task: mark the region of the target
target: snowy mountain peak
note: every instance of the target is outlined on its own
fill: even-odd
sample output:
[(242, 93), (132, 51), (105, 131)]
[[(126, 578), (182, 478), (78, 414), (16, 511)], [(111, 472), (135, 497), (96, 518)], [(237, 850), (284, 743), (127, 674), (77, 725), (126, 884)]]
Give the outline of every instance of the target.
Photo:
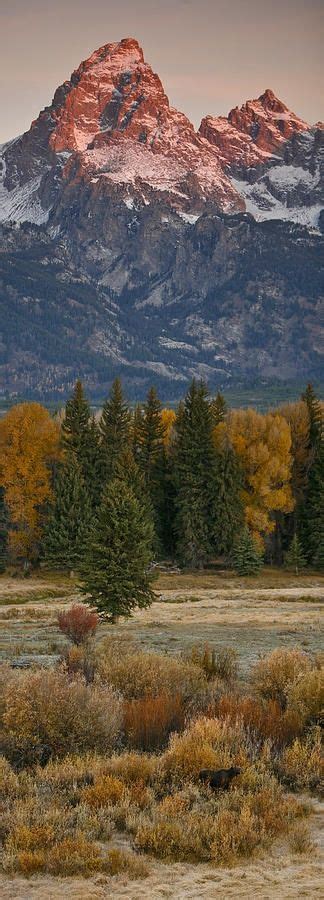
[[(282, 164), (284, 156), (289, 167), (294, 166), (301, 172), (304, 164), (312, 176), (310, 196), (315, 209), (312, 221), (318, 220), (322, 178), (317, 175), (323, 154), (321, 136), (315, 138), (308, 125), (294, 113), (268, 88), (258, 97), (232, 109), (227, 117), (207, 116), (202, 122), (198, 132), (183, 113), (171, 107), (160, 79), (145, 60), (142, 49), (136, 39), (128, 37), (118, 42), (106, 43), (90, 55), (56, 91), (52, 103), (42, 111), (25, 134), (5, 146), (0, 154), (0, 220), (30, 221), (42, 225), (49, 219), (58, 223), (66, 204), (69, 208), (73, 199), (77, 211), (84, 197), (91, 206), (91, 216), (103, 216), (104, 205), (112, 197), (130, 210), (160, 201), (193, 221), (209, 207), (227, 213), (254, 210), (255, 204), (267, 213), (292, 218), (291, 209), (300, 200), (304, 206), (309, 179), (301, 174), (296, 188), (297, 171), (289, 175), (287, 192), (281, 178), (268, 178), (260, 193), (260, 205), (253, 188), (253, 204), (246, 183), (254, 185), (272, 167)], [(269, 192), (288, 208), (283, 210), (269, 198)]]

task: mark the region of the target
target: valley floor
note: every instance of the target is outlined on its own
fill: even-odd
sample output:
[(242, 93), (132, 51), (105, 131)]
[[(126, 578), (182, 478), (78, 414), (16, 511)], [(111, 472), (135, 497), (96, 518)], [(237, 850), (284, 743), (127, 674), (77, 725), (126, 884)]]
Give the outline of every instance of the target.
[(306, 858), (290, 854), (283, 846), (278, 846), (267, 856), (229, 868), (213, 868), (209, 865), (193, 865), (178, 863), (164, 864), (151, 860), (149, 877), (136, 881), (130, 881), (120, 876), (112, 878), (100, 875), (93, 879), (69, 878), (33, 877), (28, 880), (21, 878), (0, 878), (0, 891), (2, 900), (60, 900), (67, 897), (71, 900), (106, 900), (112, 896), (115, 900), (181, 900), (206, 900), (238, 898), (242, 900), (296, 900), (300, 898), (323, 898), (324, 831), (324, 802), (313, 801), (312, 832), (316, 848), (312, 856)]
[[(314, 652), (324, 648), (321, 627), (324, 598), (324, 577), (316, 574), (296, 576), (270, 569), (253, 579), (238, 579), (228, 574), (160, 575), (155, 585), (156, 599), (149, 610), (136, 613), (132, 619), (114, 626), (114, 633), (126, 633), (148, 648), (178, 652), (190, 644), (204, 640), (218, 646), (233, 646), (238, 651), (242, 677), (249, 666), (262, 653), (279, 646), (298, 646)], [(263, 900), (285, 900), (289, 898), (314, 898), (323, 896), (322, 879), (324, 856), (324, 803), (313, 797), (311, 824), (316, 849), (311, 856), (295, 856), (283, 843), (278, 844), (267, 854), (231, 868), (213, 868), (209, 865), (163, 864), (151, 859), (149, 876), (139, 881), (130, 881), (120, 876), (112, 878), (102, 875), (90, 879), (35, 877), (26, 880), (20, 877), (0, 877), (0, 893), (3, 900), (58, 900), (64, 897), (74, 900), (102, 900), (111, 896), (131, 900), (159, 900), (163, 898), (190, 900), (221, 898), (259, 898)], [(57, 612), (78, 596), (75, 583), (70, 579), (45, 574), (27, 579), (1, 577), (0, 582), (0, 621), (1, 625), (0, 658), (14, 661), (16, 665), (51, 664), (55, 662), (65, 641), (56, 625)], [(99, 638), (112, 627), (102, 625)]]

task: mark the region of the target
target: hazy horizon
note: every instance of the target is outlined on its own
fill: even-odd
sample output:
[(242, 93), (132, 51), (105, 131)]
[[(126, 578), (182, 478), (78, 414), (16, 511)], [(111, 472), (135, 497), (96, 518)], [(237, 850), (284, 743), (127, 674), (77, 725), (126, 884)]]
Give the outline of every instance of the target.
[(134, 5), (128, 0), (119, 0), (118, 4), (100, 0), (84, 1), (42, 0), (11, 0), (10, 7), (0, 9), (0, 93), (1, 113), (0, 144), (26, 130), (42, 108), (50, 103), (57, 86), (70, 77), (71, 72), (100, 45), (129, 36), (135, 37), (143, 47), (145, 58), (160, 76), (172, 105), (184, 111), (197, 127), (204, 114), (226, 115), (231, 108), (259, 95), (267, 88), (271, 88), (288, 106), (311, 124), (324, 117), (323, 104), (322, 53), (324, 30), (324, 5), (321, 0), (312, 0), (306, 3), (299, 0), (273, 0), (272, 4), (256, 0), (213, 0), (178, 0), (176, 6), (171, 1), (141, 0)]

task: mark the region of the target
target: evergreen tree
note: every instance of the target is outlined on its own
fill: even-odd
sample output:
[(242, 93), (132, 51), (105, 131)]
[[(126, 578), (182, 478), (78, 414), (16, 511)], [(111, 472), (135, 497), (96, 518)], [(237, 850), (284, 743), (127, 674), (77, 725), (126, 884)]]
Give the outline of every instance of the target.
[(130, 429), (131, 419), (129, 410), (124, 398), (120, 380), (117, 378), (113, 383), (109, 398), (104, 404), (100, 421), (101, 444), (103, 468), (103, 479), (105, 483), (110, 479), (115, 478), (115, 473), (116, 465), (121, 454), (130, 445)]
[(214, 483), (214, 506), (212, 518), (213, 524), (213, 541), (217, 555), (229, 554), (232, 548), (237, 535), (243, 527), (243, 505), (241, 495), (243, 484), (243, 474), (238, 459), (229, 442), (225, 441), (221, 449), (217, 451), (215, 456)]
[(87, 551), (81, 570), (83, 580), (82, 591), (90, 596), (91, 601), (104, 616), (113, 622), (119, 615), (130, 616), (133, 609), (137, 607), (144, 608), (152, 603), (153, 595), (151, 588), (152, 577), (147, 570), (151, 559), (151, 550), (153, 537), (152, 526), (144, 506), (139, 502), (131, 488), (120, 479), (114, 479), (107, 484), (97, 516), (92, 525)]
[(289, 548), (285, 556), (285, 567), (294, 571), (297, 576), (300, 570), (306, 566), (306, 560), (303, 554), (302, 546), (300, 542), (296, 532), (295, 532)]
[(320, 570), (324, 570), (324, 527), (323, 527), (317, 546), (316, 552), (313, 558), (313, 564), (315, 568)]
[(79, 568), (85, 552), (92, 516), (91, 502), (80, 466), (71, 456), (66, 463), (61, 467), (56, 477), (54, 487), (54, 499), (50, 509), (47, 523), (44, 531), (43, 550), (45, 560), (50, 567), (72, 570)]
[(234, 570), (235, 570), (238, 575), (253, 575), (257, 573), (263, 564), (262, 554), (256, 542), (247, 527), (245, 525), (234, 544), (231, 557)]
[(214, 426), (217, 426), (220, 422), (224, 421), (227, 411), (227, 405), (224, 396), (218, 391), (217, 395), (211, 402), (211, 407), (213, 416)]
[(152, 505), (143, 474), (135, 460), (130, 447), (122, 452), (116, 464), (115, 478), (125, 483), (133, 492), (136, 498), (145, 509), (148, 517), (151, 521), (153, 532), (154, 530), (154, 518)]
[(90, 408), (84, 393), (82, 382), (78, 380), (75, 385), (71, 398), (67, 401), (65, 411), (65, 417), (62, 424), (62, 444), (64, 449), (72, 453), (77, 457), (79, 462), (82, 463), (83, 451), (85, 435), (87, 436), (90, 417)]
[(156, 537), (156, 551), (160, 553), (163, 545), (164, 515), (165, 471), (164, 427), (161, 416), (162, 408), (155, 388), (153, 387), (149, 390), (146, 402), (143, 407), (141, 418), (137, 412), (137, 455), (136, 460), (143, 474), (144, 482), (152, 504)]
[(301, 527), (301, 532), (303, 548), (308, 561), (313, 565), (318, 557), (324, 538), (324, 435), (316, 447), (314, 460), (309, 473), (307, 494), (304, 506)]
[(312, 385), (308, 383), (306, 390), (302, 395), (302, 399), (305, 403), (307, 407), (309, 419), (309, 439), (310, 447), (314, 450), (321, 439), (323, 430), (323, 415), (321, 405), (316, 395)]
[(215, 467), (215, 449), (213, 439), (213, 418), (206, 385), (193, 380), (184, 402), (179, 408), (175, 425), (175, 439), (173, 461), (175, 493), (175, 530), (177, 538), (176, 551), (179, 561), (186, 566), (194, 568), (201, 568), (211, 554), (214, 527), (215, 501), (214, 477)]
[(148, 393), (147, 399), (144, 405), (141, 418), (138, 422), (139, 430), (139, 463), (144, 475), (145, 481), (149, 487), (154, 487), (163, 451), (164, 426), (161, 417), (162, 407), (155, 388), (151, 387)]
[(3, 487), (0, 487), (0, 574), (4, 573), (6, 569), (7, 555), (8, 527), (8, 519), (6, 507), (5, 502), (5, 492)]
[(80, 461), (84, 478), (89, 495), (92, 510), (95, 511), (100, 503), (103, 487), (103, 464), (99, 430), (96, 422), (94, 416), (92, 416), (83, 437), (81, 457)]
[(132, 447), (135, 460), (139, 461), (141, 453), (142, 420), (143, 414), (142, 406), (138, 403), (135, 407), (134, 412), (132, 417), (131, 428), (131, 435)]

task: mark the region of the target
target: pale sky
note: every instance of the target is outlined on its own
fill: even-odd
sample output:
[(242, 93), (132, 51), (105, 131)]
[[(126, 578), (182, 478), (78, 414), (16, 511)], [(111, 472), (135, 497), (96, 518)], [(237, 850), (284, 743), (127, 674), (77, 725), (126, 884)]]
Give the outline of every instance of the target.
[(146, 60), (160, 76), (172, 105), (186, 113), (197, 127), (205, 114), (227, 114), (232, 107), (260, 95), (267, 88), (271, 88), (291, 109), (311, 123), (324, 119), (323, 49), (324, 45), (324, 0), (132, 0), (14, 0), (0, 0), (0, 143), (28, 129), (42, 107), (50, 103), (55, 90), (93, 50), (106, 43), (134, 36), (142, 45)]

